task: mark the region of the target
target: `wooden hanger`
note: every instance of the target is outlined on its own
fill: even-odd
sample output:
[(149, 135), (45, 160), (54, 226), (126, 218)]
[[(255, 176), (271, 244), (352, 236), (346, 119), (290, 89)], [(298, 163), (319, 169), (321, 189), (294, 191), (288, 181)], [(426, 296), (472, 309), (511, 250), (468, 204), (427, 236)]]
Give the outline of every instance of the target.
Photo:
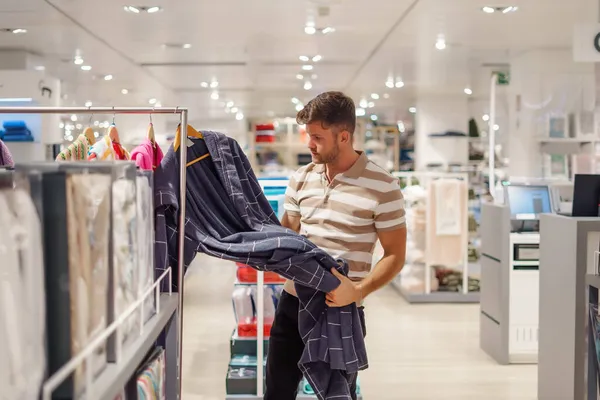
[(84, 131), (83, 133), (88, 140), (90, 144), (91, 145), (95, 144), (96, 140), (93, 129), (91, 127), (87, 127)]
[(147, 133), (147, 137), (151, 142), (154, 146), (155, 142), (155, 135), (153, 126), (152, 121), (149, 125)]
[(112, 142), (119, 143), (120, 143), (120, 140), (117, 128), (116, 127), (113, 123), (108, 129), (108, 135)]
[[(187, 125), (187, 137), (190, 137), (204, 140), (202, 133), (195, 130), (191, 125)], [(178, 125), (176, 132), (174, 144), (174, 150), (177, 151), (180, 145), (181, 141), (181, 127), (182, 126)]]

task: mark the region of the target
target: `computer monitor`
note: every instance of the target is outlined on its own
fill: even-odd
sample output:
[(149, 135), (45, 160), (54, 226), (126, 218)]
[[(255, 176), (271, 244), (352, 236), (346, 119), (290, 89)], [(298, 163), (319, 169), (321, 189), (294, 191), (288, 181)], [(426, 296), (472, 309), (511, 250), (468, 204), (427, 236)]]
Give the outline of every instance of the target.
[(599, 217), (600, 193), (600, 175), (584, 174), (576, 174), (574, 180), (574, 190), (572, 212), (572, 217)]
[(526, 221), (539, 219), (539, 213), (553, 213), (551, 197), (548, 185), (534, 185), (512, 184), (505, 185), (506, 195), (506, 204), (508, 204), (511, 212), (511, 218), (514, 220)]

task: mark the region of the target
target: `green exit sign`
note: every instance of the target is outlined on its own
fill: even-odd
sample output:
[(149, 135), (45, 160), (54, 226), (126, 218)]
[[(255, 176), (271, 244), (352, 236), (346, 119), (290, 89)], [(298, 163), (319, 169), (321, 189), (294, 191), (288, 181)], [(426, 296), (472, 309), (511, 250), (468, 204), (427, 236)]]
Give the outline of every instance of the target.
[(506, 72), (497, 72), (499, 71), (493, 73), (497, 76), (497, 84), (500, 85), (509, 85), (510, 83), (510, 74)]

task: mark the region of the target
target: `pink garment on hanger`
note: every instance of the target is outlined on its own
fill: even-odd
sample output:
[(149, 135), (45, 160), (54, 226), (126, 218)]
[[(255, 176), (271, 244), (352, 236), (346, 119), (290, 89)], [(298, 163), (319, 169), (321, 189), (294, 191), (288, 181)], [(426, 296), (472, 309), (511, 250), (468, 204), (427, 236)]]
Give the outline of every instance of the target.
[(146, 138), (143, 143), (136, 147), (131, 153), (131, 160), (136, 162), (137, 166), (144, 170), (148, 170), (153, 171), (159, 166), (163, 158), (163, 153), (159, 145), (153, 142), (149, 139)]
[[(468, 236), (468, 218), (467, 213), (468, 191), (467, 181), (455, 179), (441, 179), (431, 182), (429, 189), (429, 197), (427, 206), (428, 222), (427, 239), (426, 259), (429, 265), (442, 265), (448, 268), (455, 268), (462, 265), (466, 256), (466, 251)], [(456, 234), (438, 234), (438, 209), (448, 209), (448, 211), (453, 210), (450, 216), (456, 218), (456, 222), (458, 230)], [(457, 202), (450, 207), (439, 207), (437, 201), (445, 203), (451, 201), (451, 199)]]

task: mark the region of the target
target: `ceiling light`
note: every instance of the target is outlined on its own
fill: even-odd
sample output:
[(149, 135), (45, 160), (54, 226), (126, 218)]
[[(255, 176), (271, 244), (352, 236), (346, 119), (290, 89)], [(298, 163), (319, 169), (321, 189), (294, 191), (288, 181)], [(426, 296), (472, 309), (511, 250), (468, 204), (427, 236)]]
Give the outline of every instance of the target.
[(504, 14), (515, 11), (519, 8), (516, 7), (511, 6), (504, 8), (502, 11), (503, 15)]
[(238, 108), (237, 107), (233, 107), (229, 110), (233, 113), (237, 113), (238, 112)]
[(94, 137), (97, 138), (99, 137), (99, 132), (95, 131), (94, 132)]
[(310, 81), (306, 81), (303, 86), (305, 90), (308, 90), (312, 89), (313, 86), (311, 82)]
[(417, 111), (416, 107), (410, 107), (409, 110), (409, 112), (414, 114), (414, 113), (418, 112)]
[(363, 116), (367, 113), (366, 112), (364, 108), (356, 108), (356, 112), (355, 110), (356, 116)]
[(242, 112), (238, 112), (237, 114), (236, 112), (236, 120), (241, 120), (245, 117), (244, 116)]
[(59, 124), (59, 128), (62, 129), (64, 129), (65, 125), (64, 122), (60, 122)]
[(372, 101), (368, 103), (368, 108), (373, 108), (375, 107), (375, 103)]
[(91, 101), (87, 101), (85, 104), (85, 107), (91, 107), (93, 103)]
[(495, 8), (488, 6), (486, 6), (482, 8), (482, 11), (486, 13), (490, 14), (495, 12)]
[(438, 35), (435, 46), (438, 50), (444, 50), (446, 47), (446, 43), (445, 39), (443, 35)]
[(96, 128), (97, 127), (101, 124), (100, 123), (97, 119), (96, 122), (95, 120), (93, 124)]
[(79, 123), (77, 124), (76, 125), (76, 129), (82, 129), (83, 127), (83, 125)]
[(206, 82), (201, 82), (201, 87), (206, 88), (208, 88), (209, 84)]
[(296, 111), (300, 111), (305, 107), (300, 103), (295, 106)]
[(161, 7), (157, 6), (152, 6), (146, 9), (147, 14), (148, 13), (155, 13), (161, 11)]
[(153, 105), (157, 103), (157, 99), (156, 98), (152, 98), (148, 100), (149, 104)]
[(321, 30), (323, 31), (320, 31), (324, 34), (332, 33), (335, 32), (335, 29), (331, 27), (327, 27)]
[(85, 71), (89, 71), (93, 68), (91, 66), (87, 65), (82, 65), (81, 68), (81, 70)]
[(74, 64), (79, 65), (83, 64), (84, 60), (80, 57), (75, 57), (74, 62)]
[(313, 57), (312, 60), (314, 62), (319, 62), (322, 58), (322, 56), (321, 55), (317, 55)]
[(217, 88), (219, 86), (219, 82), (217, 81), (213, 81), (210, 83), (210, 87), (213, 88)]
[(73, 114), (74, 115), (71, 115), (70, 119), (72, 120), (70, 121), (76, 122), (78, 119), (77, 115)]
[(308, 71), (313, 70), (313, 66), (311, 65), (303, 65), (302, 68), (303, 70)]
[(182, 45), (182, 48), (185, 49), (189, 49), (193, 46), (189, 43), (186, 43)]
[(397, 82), (396, 80), (395, 86), (396, 88), (400, 88), (404, 87), (405, 84), (404, 83), (402, 80), (398, 80)]
[(31, 98), (0, 98), (0, 102), (30, 102), (34, 100)]
[(403, 121), (398, 121), (397, 124), (398, 129), (400, 133), (403, 133), (407, 130), (406, 129), (405, 125)]
[(226, 103), (226, 107), (230, 108), (234, 106), (234, 102), (233, 101), (229, 101)]
[(125, 88), (121, 90), (121, 92), (124, 96), (125, 95), (129, 93), (129, 90)]
[(300, 80), (304, 79), (304, 76), (301, 74), (297, 74), (296, 77), (296, 79)]
[(213, 91), (211, 94), (211, 99), (216, 100), (220, 99), (219, 98), (219, 93), (217, 91)]
[(39, 71), (43, 71), (45, 70), (45, 66), (41, 65), (37, 66), (36, 67), (35, 65), (34, 70)]
[(383, 95), (384, 99), (389, 99), (390, 95), (387, 93), (386, 93)]
[(307, 62), (309, 61), (309, 57), (307, 56), (302, 55), (300, 56), (299, 57), (300, 61)]
[(473, 91), (469, 88), (465, 88), (464, 91), (464, 93), (468, 95), (472, 95), (473, 93)]
[(311, 77), (313, 80), (318, 78), (317, 74), (312, 74)]
[(370, 116), (370, 119), (373, 121), (377, 121), (378, 119), (377, 115), (374, 114)]
[(109, 81), (113, 79), (113, 75), (109, 74), (107, 75), (105, 75), (104, 78), (105, 81)]
[(293, 97), (291, 100), (292, 103), (297, 104), (300, 102), (298, 98)]
[(495, 131), (498, 131), (500, 129), (499, 126), (500, 125), (495, 124), (493, 128), (494, 128)]
[(380, 98), (378, 94), (376, 93), (372, 93), (371, 96), (372, 99), (377, 100)]
[(156, 107), (162, 107), (162, 104), (159, 102), (155, 102), (157, 103), (153, 106)]
[(21, 28), (15, 28), (17, 29), (13, 29), (12, 32), (14, 34), (22, 34), (27, 33), (27, 29)]
[(489, 121), (490, 118), (488, 114), (484, 114), (482, 117), (483, 121), (487, 121), (485, 122)]
[(140, 13), (140, 9), (134, 6), (128, 5), (130, 6), (124, 6), (124, 10), (127, 12), (138, 14)]
[(366, 108), (368, 107), (368, 103), (366, 99), (364, 99), (364, 98), (360, 100), (359, 105), (362, 108)]
[(307, 26), (309, 25), (305, 26), (304, 30), (306, 34), (312, 35), (316, 33), (316, 28), (313, 26)]
[(394, 82), (390, 80), (389, 80), (387, 81), (386, 81), (385, 85), (387, 86), (385, 87), (392, 88), (394, 87)]

